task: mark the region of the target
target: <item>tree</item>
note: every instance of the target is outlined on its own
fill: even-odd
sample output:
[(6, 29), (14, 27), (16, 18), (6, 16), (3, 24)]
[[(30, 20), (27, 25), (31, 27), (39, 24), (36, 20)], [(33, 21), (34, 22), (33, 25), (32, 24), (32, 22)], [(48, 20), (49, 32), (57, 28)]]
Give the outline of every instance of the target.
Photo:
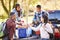
[(9, 12), (5, 5), (4, 6), (4, 2), (5, 1), (1, 0), (2, 6), (6, 13), (8, 14)]
[[(3, 8), (4, 10), (7, 14), (9, 17), (9, 14), (11, 10), (12, 6), (11, 5), (12, 0), (6, 0), (9, 2), (6, 4), (10, 5), (8, 6), (9, 8), (6, 7), (4, 1), (5, 0), (0, 0)], [(17, 0), (13, 0), (13, 8), (17, 2)]]
[(17, 0), (14, 0), (13, 3), (13, 7), (14, 9), (16, 2), (17, 4)]

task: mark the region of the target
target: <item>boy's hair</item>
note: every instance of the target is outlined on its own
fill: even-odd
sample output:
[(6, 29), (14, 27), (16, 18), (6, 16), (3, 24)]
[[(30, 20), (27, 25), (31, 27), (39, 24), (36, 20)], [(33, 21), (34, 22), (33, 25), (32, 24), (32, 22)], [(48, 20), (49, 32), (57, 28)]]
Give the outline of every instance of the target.
[(14, 15), (16, 13), (14, 12), (10, 12), (10, 16)]
[(35, 7), (40, 8), (41, 8), (41, 5), (38, 5)]

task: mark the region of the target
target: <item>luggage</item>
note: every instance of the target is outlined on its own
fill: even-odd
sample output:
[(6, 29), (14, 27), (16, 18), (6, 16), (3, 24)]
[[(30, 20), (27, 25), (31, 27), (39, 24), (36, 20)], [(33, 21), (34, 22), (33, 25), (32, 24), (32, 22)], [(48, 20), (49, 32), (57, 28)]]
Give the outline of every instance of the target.
[(26, 38), (27, 36), (26, 32), (26, 28), (22, 28), (18, 29), (18, 32), (19, 38)]

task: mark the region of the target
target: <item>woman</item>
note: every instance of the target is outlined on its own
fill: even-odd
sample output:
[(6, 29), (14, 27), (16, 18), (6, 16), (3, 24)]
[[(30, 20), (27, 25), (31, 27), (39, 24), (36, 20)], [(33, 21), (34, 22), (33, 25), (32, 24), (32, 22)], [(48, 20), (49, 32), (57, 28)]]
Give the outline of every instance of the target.
[(41, 22), (43, 23), (39, 24), (40, 25), (36, 28), (30, 26), (31, 29), (35, 31), (36, 31), (40, 30), (41, 40), (49, 40), (50, 34), (49, 36), (48, 31), (49, 33), (53, 33), (53, 31), (51, 27), (51, 24), (48, 23), (48, 17), (46, 15), (42, 15), (41, 20)]
[[(16, 4), (12, 10), (11, 12), (15, 12), (16, 18), (16, 22), (15, 20), (16, 24), (16, 25), (21, 24), (20, 22), (23, 15), (22, 14), (22, 9), (20, 8), (20, 4)], [(16, 29), (16, 31), (14, 35), (14, 36), (18, 38), (18, 29)], [(16, 28), (17, 28), (17, 27), (16, 26)]]
[(16, 4), (15, 6), (16, 7), (12, 9), (12, 12), (15, 12), (16, 16), (16, 21), (20, 21), (23, 15), (22, 14), (22, 9), (20, 8), (20, 4)]

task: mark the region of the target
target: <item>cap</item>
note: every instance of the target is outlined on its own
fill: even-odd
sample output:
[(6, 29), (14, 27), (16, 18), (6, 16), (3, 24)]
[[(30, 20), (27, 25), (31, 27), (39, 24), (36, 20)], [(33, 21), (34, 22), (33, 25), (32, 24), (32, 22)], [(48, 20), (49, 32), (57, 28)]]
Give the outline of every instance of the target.
[(15, 12), (11, 12), (10, 15), (11, 16), (15, 14)]

